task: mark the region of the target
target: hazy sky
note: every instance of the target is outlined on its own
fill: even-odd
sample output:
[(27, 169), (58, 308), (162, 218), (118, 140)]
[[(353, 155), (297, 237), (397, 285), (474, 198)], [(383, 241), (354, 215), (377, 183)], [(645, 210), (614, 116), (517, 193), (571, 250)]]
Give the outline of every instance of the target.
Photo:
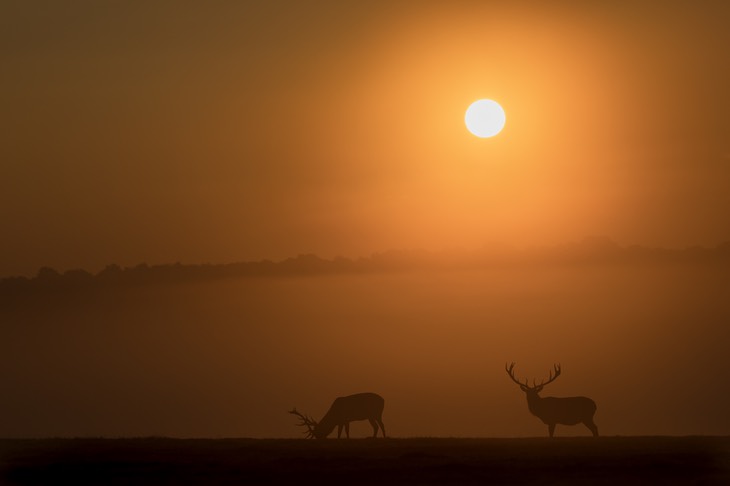
[[(486, 244), (552, 244), (606, 234), (623, 245), (712, 246), (730, 239), (730, 2), (274, 1), (0, 1), (0, 276), (36, 274), (41, 266), (97, 271), (109, 264), (213, 263), (290, 257), (303, 253), (355, 257), (395, 248), (481, 247)], [(0, 406), (0, 437), (155, 435), (289, 437), (299, 433), (286, 411), (293, 406), (320, 417), (335, 396), (371, 390), (387, 397), (386, 425), (394, 436), (488, 436), (545, 435), (545, 427), (527, 412), (524, 396), (504, 373), (504, 361), (518, 361), (518, 376), (541, 378), (559, 361), (565, 374), (545, 392), (559, 396), (586, 394), (599, 403), (597, 422), (604, 434), (728, 434), (729, 372), (730, 273), (720, 265), (597, 266), (593, 267), (249, 279), (108, 289), (102, 285), (65, 293), (41, 290), (0, 304), (0, 378), (5, 394)], [(506, 109), (507, 127), (493, 139), (477, 139), (463, 126), (465, 108), (480, 97), (495, 99)], [(587, 429), (563, 429), (560, 434), (588, 434)]]
[[(670, 246), (711, 245), (730, 239), (727, 211), (730, 207), (730, 2), (259, 1), (0, 1), (0, 226), (0, 275), (33, 274), (41, 267), (98, 269), (109, 263), (218, 262), (285, 257), (302, 253), (357, 256), (391, 248), (460, 246), (475, 247), (494, 241), (522, 244), (574, 240), (589, 234), (608, 234), (620, 242)], [(492, 139), (479, 139), (466, 132), (462, 117), (470, 102), (485, 97), (500, 101), (508, 116), (504, 132)]]

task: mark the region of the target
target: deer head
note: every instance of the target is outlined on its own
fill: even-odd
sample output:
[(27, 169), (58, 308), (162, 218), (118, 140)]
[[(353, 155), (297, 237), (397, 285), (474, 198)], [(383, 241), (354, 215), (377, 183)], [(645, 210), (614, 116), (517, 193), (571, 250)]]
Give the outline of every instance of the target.
[(534, 396), (535, 397), (541, 392), (544, 386), (550, 383), (560, 376), (561, 370), (560, 364), (554, 365), (554, 369), (550, 373), (549, 378), (540, 382), (538, 385), (533, 378), (533, 386), (529, 386), (527, 378), (524, 383), (523, 383), (516, 378), (513, 371), (515, 364), (513, 361), (509, 366), (506, 363), (505, 369), (512, 380), (519, 385), (521, 390), (527, 394), (529, 398)]
[(297, 425), (307, 427), (307, 429), (303, 432), (308, 440), (310, 438), (316, 437), (315, 433), (315, 429), (318, 424), (315, 420), (297, 411), (294, 407), (289, 413), (299, 417), (300, 421)]

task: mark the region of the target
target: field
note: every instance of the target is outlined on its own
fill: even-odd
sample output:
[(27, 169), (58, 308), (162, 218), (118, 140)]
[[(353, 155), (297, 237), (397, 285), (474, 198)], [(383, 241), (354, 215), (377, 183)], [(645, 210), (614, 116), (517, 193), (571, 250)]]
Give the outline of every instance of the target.
[(5, 484), (30, 485), (72, 484), (76, 485), (251, 484), (539, 484), (730, 484), (730, 437), (580, 437), (576, 438), (467, 439), (453, 438), (364, 439), (314, 441), (283, 439), (171, 439), (165, 438), (0, 440), (0, 480)]

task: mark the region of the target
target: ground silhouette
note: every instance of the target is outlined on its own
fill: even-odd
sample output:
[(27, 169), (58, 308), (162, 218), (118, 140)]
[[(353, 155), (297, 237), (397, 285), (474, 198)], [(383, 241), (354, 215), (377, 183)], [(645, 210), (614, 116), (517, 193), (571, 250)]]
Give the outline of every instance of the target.
[(426, 485), (529, 484), (558, 485), (609, 484), (717, 485), (730, 483), (730, 440), (726, 437), (603, 437), (596, 439), (585, 437), (519, 439), (398, 438), (386, 440), (312, 441), (300, 439), (174, 439), (169, 438), (0, 440), (0, 483), (20, 486), (63, 484), (82, 485), (132, 485), (139, 486), (168, 484), (183, 485), (300, 484)]

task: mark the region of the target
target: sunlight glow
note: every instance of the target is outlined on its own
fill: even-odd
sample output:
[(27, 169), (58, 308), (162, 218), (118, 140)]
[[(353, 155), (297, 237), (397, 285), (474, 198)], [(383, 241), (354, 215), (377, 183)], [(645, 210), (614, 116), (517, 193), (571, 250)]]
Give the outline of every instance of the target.
[(465, 123), (468, 130), (477, 137), (484, 138), (492, 137), (496, 135), (503, 129), (506, 119), (505, 113), (502, 107), (495, 101), (488, 99), (481, 99), (472, 103), (467, 110), (465, 116)]

